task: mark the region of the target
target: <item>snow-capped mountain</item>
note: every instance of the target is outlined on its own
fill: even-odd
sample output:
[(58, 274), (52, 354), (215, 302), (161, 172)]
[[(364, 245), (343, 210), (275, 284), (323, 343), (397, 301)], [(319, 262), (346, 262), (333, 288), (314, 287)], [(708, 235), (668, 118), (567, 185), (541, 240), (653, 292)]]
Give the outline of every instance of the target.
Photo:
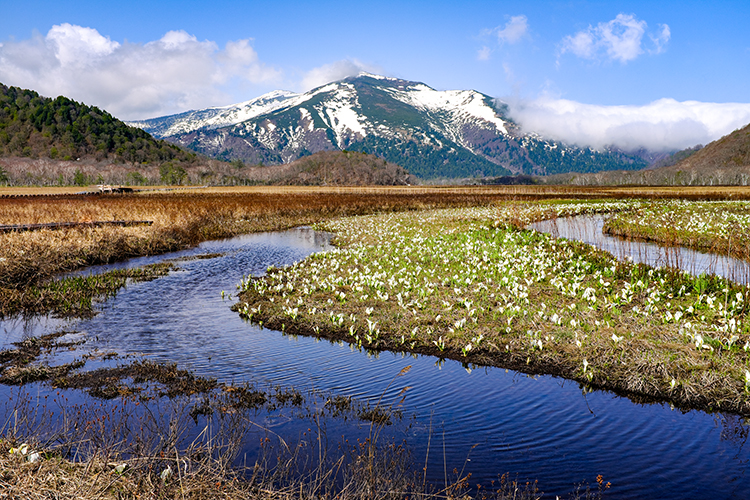
[(299, 96), (299, 94), (282, 90), (277, 90), (245, 102), (222, 107), (213, 107), (200, 110), (193, 110), (173, 115), (140, 121), (126, 122), (127, 124), (141, 129), (157, 137), (162, 138), (188, 132), (201, 128), (212, 129), (232, 125), (278, 109), (283, 106), (288, 99)]
[(178, 115), (130, 123), (155, 135), (211, 156), (268, 164), (286, 163), (318, 151), (343, 149), (372, 153), (404, 167), (421, 178), (505, 175), (509, 173), (543, 174), (574, 171), (580, 172), (643, 167), (645, 163), (621, 153), (582, 149), (544, 140), (535, 134), (525, 134), (508, 116), (507, 106), (484, 94), (471, 90), (438, 91), (422, 83), (368, 74), (361, 75), (322, 86), (306, 93), (274, 92), (241, 104), (184, 113)]

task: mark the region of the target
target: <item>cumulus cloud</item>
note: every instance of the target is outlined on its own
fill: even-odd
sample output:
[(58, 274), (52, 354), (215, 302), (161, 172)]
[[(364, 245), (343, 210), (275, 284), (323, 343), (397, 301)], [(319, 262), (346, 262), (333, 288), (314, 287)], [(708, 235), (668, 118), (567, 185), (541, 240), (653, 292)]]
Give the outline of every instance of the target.
[(644, 148), (657, 152), (679, 150), (699, 144), (706, 144), (750, 123), (750, 103), (708, 103), (693, 101), (680, 102), (666, 98), (641, 106), (610, 106), (592, 105), (561, 99), (542, 98), (532, 101), (520, 101), (510, 102), (511, 117), (519, 123), (524, 130), (536, 132), (544, 137), (581, 146), (589, 146), (599, 149), (609, 145), (628, 151)]
[(654, 33), (648, 33), (652, 44), (648, 47), (644, 47), (644, 36), (647, 32), (648, 27), (646, 22), (638, 19), (633, 15), (620, 13), (614, 20), (598, 24), (594, 27), (590, 26), (585, 30), (564, 37), (559, 46), (559, 55), (570, 53), (581, 58), (592, 60), (611, 60), (618, 61), (624, 64), (635, 59), (647, 50), (652, 53), (662, 53), (671, 36), (669, 25), (660, 25), (660, 29)]
[(46, 96), (64, 95), (104, 109), (123, 119), (134, 119), (169, 114), (187, 109), (227, 103), (228, 97), (222, 87), (234, 79), (246, 84), (259, 84), (281, 80), (281, 72), (264, 64), (248, 40), (230, 41), (223, 50), (213, 41), (200, 41), (194, 36), (180, 30), (167, 32), (161, 39), (143, 44), (121, 43), (111, 40), (94, 29), (65, 23), (53, 26), (45, 36), (35, 35), (31, 39), (18, 41), (10, 40), (0, 45), (0, 79), (3, 83), (33, 89)]
[(363, 72), (379, 74), (382, 73), (381, 69), (361, 62), (357, 60), (347, 59), (338, 61), (311, 69), (303, 77), (301, 81), (302, 90), (305, 91), (324, 85), (331, 82), (341, 80), (352, 76), (356, 76)]

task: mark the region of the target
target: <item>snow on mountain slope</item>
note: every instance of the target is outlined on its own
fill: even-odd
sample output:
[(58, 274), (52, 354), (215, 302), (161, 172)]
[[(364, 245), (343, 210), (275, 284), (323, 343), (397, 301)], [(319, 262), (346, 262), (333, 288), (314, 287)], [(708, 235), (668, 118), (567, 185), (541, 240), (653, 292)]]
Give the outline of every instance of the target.
[(131, 122), (125, 122), (129, 125), (140, 128), (157, 137), (165, 137), (189, 132), (202, 128), (213, 129), (233, 125), (273, 111), (285, 106), (287, 101), (300, 96), (300, 94), (281, 90), (277, 90), (245, 102), (221, 107), (215, 107), (190, 111), (170, 116)]
[(402, 165), (418, 176), (426, 178), (441, 177), (500, 176), (510, 173), (543, 174), (571, 171), (585, 172), (619, 168), (639, 168), (644, 166), (626, 155), (579, 148), (545, 140), (533, 133), (524, 133), (507, 115), (507, 107), (488, 96), (473, 90), (438, 91), (422, 83), (362, 73), (358, 76), (327, 84), (302, 94), (277, 91), (240, 104), (191, 112), (133, 123), (153, 134), (211, 156), (264, 164), (285, 163), (315, 152), (342, 149), (373, 153), (389, 161)]
[(418, 84), (405, 90), (391, 88), (387, 90), (397, 99), (403, 102), (432, 113), (447, 112), (451, 113), (454, 120), (463, 121), (470, 119), (478, 119), (494, 125), (498, 131), (504, 134), (508, 133), (505, 127), (505, 122), (498, 116), (496, 112), (486, 101), (486, 97), (475, 91), (460, 90), (446, 91), (437, 91), (423, 84)]
[(336, 146), (343, 149), (345, 142), (345, 138), (350, 139), (352, 135), (357, 135), (361, 138), (366, 135), (366, 117), (356, 112), (360, 107), (356, 91), (351, 84), (343, 83), (339, 85), (331, 84), (321, 88), (317, 94), (328, 94), (329, 98), (313, 106), (321, 118), (334, 132), (336, 139)]

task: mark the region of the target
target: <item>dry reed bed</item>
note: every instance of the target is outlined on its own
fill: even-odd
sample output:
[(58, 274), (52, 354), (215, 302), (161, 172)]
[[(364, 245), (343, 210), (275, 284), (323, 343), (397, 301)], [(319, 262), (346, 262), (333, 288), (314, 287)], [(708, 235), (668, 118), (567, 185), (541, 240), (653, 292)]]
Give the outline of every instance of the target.
[(206, 240), (250, 232), (277, 230), (316, 222), (334, 216), (446, 206), (464, 206), (500, 199), (502, 195), (472, 191), (454, 193), (431, 190), (426, 192), (363, 190), (258, 189), (235, 192), (195, 192), (151, 193), (123, 196), (109, 196), (0, 199), (0, 224), (18, 224), (120, 220), (153, 220), (153, 226), (116, 228), (108, 227), (0, 234), (0, 288), (20, 288), (43, 281), (58, 273), (94, 264), (111, 262), (134, 256), (157, 254), (184, 248)]
[(414, 187), (346, 187), (330, 188), (280, 187), (210, 188), (201, 190), (168, 192), (152, 191), (123, 196), (86, 196), (60, 195), (53, 197), (0, 199), (0, 224), (24, 224), (121, 220), (154, 220), (152, 227), (112, 228), (89, 228), (0, 235), (0, 288), (18, 289), (48, 279), (55, 274), (93, 264), (113, 262), (129, 257), (162, 253), (194, 245), (204, 240), (235, 235), (240, 233), (284, 229), (337, 216), (443, 207), (469, 206), (510, 200), (547, 199), (563, 196), (574, 198), (651, 197), (671, 197), (714, 198), (750, 197), (750, 190), (741, 188), (656, 188), (645, 191), (625, 188), (586, 188), (562, 186), (517, 186), (433, 187), (418, 186)]
[(508, 205), (481, 209), (453, 209), (347, 218), (322, 225), (337, 234), (341, 249), (313, 256), (289, 268), (270, 271), (268, 276), (241, 284), (240, 313), (271, 328), (344, 340), (368, 349), (387, 349), (418, 352), (456, 359), (467, 363), (515, 368), (524, 372), (556, 374), (595, 387), (608, 389), (642, 400), (669, 401), (678, 406), (750, 414), (750, 324), (747, 288), (719, 278), (691, 276), (677, 272), (618, 262), (611, 255), (583, 244), (559, 240), (514, 226), (554, 214), (624, 210), (629, 203)]

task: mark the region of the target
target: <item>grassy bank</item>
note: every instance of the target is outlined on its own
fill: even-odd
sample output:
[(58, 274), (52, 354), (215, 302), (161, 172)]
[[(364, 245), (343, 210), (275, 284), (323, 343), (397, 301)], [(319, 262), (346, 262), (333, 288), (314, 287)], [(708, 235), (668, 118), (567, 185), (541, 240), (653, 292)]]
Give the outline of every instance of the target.
[(65, 196), (0, 199), (0, 224), (26, 224), (122, 220), (151, 220), (153, 225), (126, 227), (85, 227), (0, 234), (0, 315), (6, 317), (21, 311), (40, 314), (70, 309), (60, 306), (60, 300), (51, 300), (51, 289), (80, 294), (75, 288), (102, 288), (86, 281), (59, 283), (52, 280), (55, 275), (90, 265), (119, 261), (129, 257), (158, 254), (185, 248), (207, 240), (254, 232), (278, 230), (314, 223), (336, 216), (443, 206), (465, 206), (494, 200), (506, 196), (492, 191), (459, 190), (455, 192), (438, 190), (332, 189), (277, 188), (271, 189), (222, 190), (194, 192), (153, 192), (123, 196)]
[(691, 248), (701, 251), (731, 256), (739, 259), (750, 260), (750, 202), (703, 202), (661, 201), (643, 203), (637, 207), (617, 213), (607, 221), (603, 230), (608, 234), (631, 238), (639, 238), (654, 241), (666, 246), (679, 246)]
[(464, 206), (490, 201), (506, 196), (492, 192), (466, 190), (453, 193), (436, 190), (409, 191), (367, 190), (256, 189), (241, 191), (152, 193), (121, 196), (60, 196), (49, 198), (20, 198), (0, 199), (0, 224), (24, 224), (121, 220), (145, 220), (154, 222), (151, 226), (82, 228), (0, 234), (0, 288), (19, 288), (48, 279), (55, 274), (94, 264), (111, 262), (134, 256), (157, 254), (180, 249), (207, 240), (251, 232), (277, 230), (317, 222), (331, 217), (385, 211), (400, 211), (427, 207)]
[(95, 302), (114, 296), (129, 281), (148, 281), (165, 275), (176, 267), (171, 262), (146, 266), (142, 268), (122, 269), (95, 275), (67, 277), (32, 284), (22, 288), (0, 288), (0, 318), (12, 317), (22, 314), (28, 316), (50, 313), (58, 317), (91, 317), (95, 315)]
[(550, 373), (642, 400), (664, 400), (680, 407), (750, 414), (750, 344), (747, 288), (722, 279), (689, 275), (618, 262), (610, 255), (583, 244), (554, 239), (546, 235), (519, 229), (517, 224), (556, 214), (628, 208), (622, 204), (558, 204), (543, 206), (510, 204), (479, 209), (451, 209), (346, 218), (322, 225), (338, 235), (339, 250), (313, 256), (289, 268), (271, 270), (266, 277), (244, 283), (238, 310), (253, 321), (284, 331), (344, 340), (365, 348), (409, 351), (462, 360), (468, 364), (495, 365), (532, 373)]

